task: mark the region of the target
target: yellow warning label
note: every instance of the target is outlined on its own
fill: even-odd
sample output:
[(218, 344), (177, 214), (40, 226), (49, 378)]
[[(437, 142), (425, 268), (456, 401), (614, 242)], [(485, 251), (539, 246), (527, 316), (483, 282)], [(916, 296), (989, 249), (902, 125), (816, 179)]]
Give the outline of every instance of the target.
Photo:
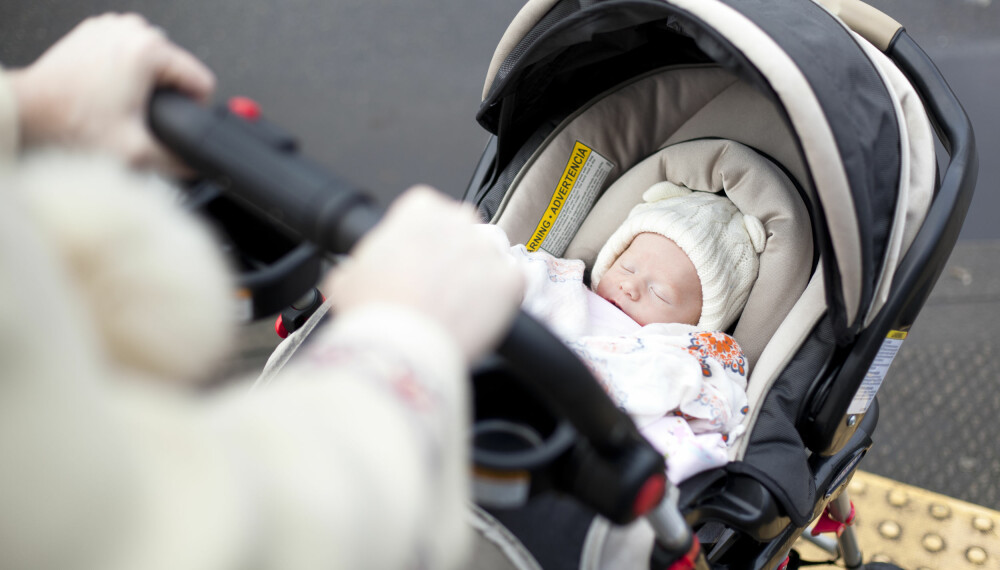
[(902, 340), (906, 339), (908, 333), (905, 331), (894, 330), (890, 330), (886, 338), (897, 340)]
[(591, 148), (577, 141), (574, 146), (567, 164), (547, 208), (525, 248), (529, 251), (536, 251), (541, 245), (558, 217), (559, 213), (573, 189), (581, 170), (586, 163), (592, 151)]

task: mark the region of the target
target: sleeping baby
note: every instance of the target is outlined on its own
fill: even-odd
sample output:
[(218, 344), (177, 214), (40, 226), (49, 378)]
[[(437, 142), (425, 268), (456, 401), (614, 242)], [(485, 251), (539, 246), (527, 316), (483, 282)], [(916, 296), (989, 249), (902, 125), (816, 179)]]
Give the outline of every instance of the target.
[(522, 244), (509, 249), (525, 275), (527, 286), (522, 308), (546, 324), (584, 360), (618, 406), (630, 414), (645, 437), (667, 457), (668, 477), (676, 483), (698, 472), (727, 462), (727, 446), (739, 435), (747, 404), (746, 393), (748, 363), (736, 341), (725, 332), (741, 314), (758, 271), (758, 259), (767, 238), (760, 220), (744, 214), (725, 196), (662, 182), (651, 186), (598, 253), (591, 274), (591, 289), (584, 286), (584, 262), (557, 258), (543, 251), (529, 252)]

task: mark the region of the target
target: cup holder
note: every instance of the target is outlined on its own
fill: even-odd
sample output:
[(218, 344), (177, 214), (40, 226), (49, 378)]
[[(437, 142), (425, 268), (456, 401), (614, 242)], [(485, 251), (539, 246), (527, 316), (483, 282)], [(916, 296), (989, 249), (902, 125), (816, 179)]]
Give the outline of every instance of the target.
[(494, 368), (487, 371), (479, 371), (473, 376), (474, 398), (474, 419), (472, 431), (472, 442), (474, 470), (474, 490), (477, 502), (486, 506), (511, 507), (523, 504), (527, 498), (551, 485), (550, 468), (573, 447), (577, 434), (567, 420), (555, 416), (536, 393), (509, 372), (501, 368)]
[(543, 448), (545, 443), (540, 433), (531, 426), (504, 419), (488, 419), (475, 423), (473, 427), (473, 448), (493, 453), (507, 454)]

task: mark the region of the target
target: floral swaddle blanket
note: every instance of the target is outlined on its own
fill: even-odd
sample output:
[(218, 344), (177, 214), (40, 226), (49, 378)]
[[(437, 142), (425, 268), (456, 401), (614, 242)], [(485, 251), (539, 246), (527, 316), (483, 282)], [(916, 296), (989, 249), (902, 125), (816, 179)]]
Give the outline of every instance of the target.
[(687, 324), (668, 323), (640, 326), (617, 308), (594, 293), (582, 283), (585, 267), (582, 261), (557, 258), (543, 251), (528, 252), (523, 245), (509, 247), (510, 255), (526, 278), (526, 290), (522, 308), (545, 324), (585, 361), (615, 403), (632, 417), (642, 433), (666, 458), (668, 478), (675, 484), (700, 471), (723, 465), (728, 461), (727, 448), (743, 431), (741, 423), (747, 412), (747, 362), (735, 339), (722, 332), (704, 331)]

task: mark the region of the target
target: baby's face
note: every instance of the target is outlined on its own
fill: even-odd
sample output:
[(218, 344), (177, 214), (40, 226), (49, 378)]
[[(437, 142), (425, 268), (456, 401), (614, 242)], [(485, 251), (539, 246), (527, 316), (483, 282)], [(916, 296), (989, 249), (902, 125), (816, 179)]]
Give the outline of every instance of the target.
[(699, 277), (693, 264), (684, 251), (671, 240), (658, 234), (642, 233), (635, 237), (629, 246), (605, 273), (598, 285), (597, 294), (614, 304), (639, 324), (644, 325), (652, 323), (684, 323), (694, 325), (700, 320), (702, 305), (702, 291)]

